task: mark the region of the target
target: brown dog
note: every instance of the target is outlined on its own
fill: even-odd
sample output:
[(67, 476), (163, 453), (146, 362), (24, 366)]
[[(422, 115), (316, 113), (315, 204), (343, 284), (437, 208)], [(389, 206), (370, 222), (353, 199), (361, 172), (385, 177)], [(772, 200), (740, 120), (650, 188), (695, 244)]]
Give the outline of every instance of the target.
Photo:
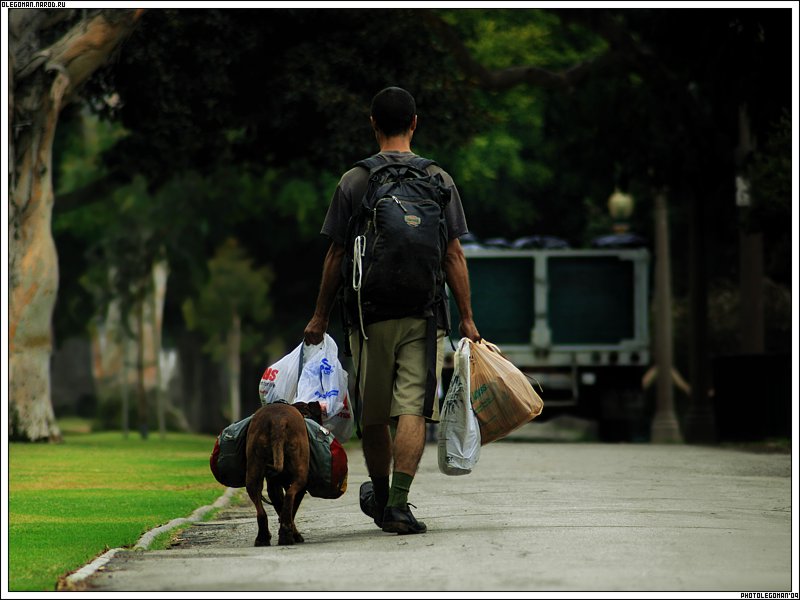
[(304, 417), (310, 418), (321, 424), (322, 420), (321, 408), (318, 402), (290, 404), (276, 402), (260, 407), (253, 416), (248, 429), (246, 450), (247, 462), (246, 487), (249, 496), (256, 508), (258, 528), (255, 546), (269, 546), (271, 537), (268, 526), (267, 517), (262, 501), (263, 482), (266, 478), (268, 496), (278, 515), (279, 521), (278, 545), (288, 545), (304, 542), (303, 538), (296, 528), (294, 518), (305, 493), (309, 470), (310, 451), (307, 431)]

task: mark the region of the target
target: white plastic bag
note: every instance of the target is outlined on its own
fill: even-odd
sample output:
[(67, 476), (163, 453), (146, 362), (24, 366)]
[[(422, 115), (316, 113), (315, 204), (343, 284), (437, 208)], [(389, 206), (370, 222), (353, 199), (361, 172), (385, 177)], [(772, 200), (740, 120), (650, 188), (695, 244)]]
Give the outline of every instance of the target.
[(259, 386), (259, 393), (262, 405), (281, 400), (291, 403), (318, 401), (322, 410), (323, 426), (332, 432), (340, 444), (350, 440), (354, 427), (354, 416), (350, 403), (348, 387), (348, 374), (338, 359), (338, 348), (334, 340), (326, 333), (322, 342), (316, 345), (299, 344), (294, 350), (279, 361), (265, 370)]
[(443, 405), (439, 424), (438, 455), (439, 471), (447, 475), (467, 475), (477, 463), (480, 455), (481, 440), (479, 423), (470, 402), (470, 347), (468, 338), (462, 338), (454, 355), (454, 372)]
[(315, 346), (303, 345), (303, 364), (297, 387), (295, 402), (307, 402), (318, 401), (322, 407), (323, 421), (330, 419), (341, 411), (344, 407), (344, 399), (347, 389), (347, 383), (346, 372), (342, 367), (338, 359), (338, 348), (332, 337), (326, 333), (322, 342)]
[(293, 351), (265, 370), (262, 376), (259, 386), (259, 395), (262, 405), (281, 400), (292, 403), (297, 393), (297, 387), (302, 357), (303, 342), (293, 350)]
[(351, 439), (354, 428), (354, 416), (350, 404), (349, 393), (347, 389), (347, 372), (342, 370), (344, 377), (344, 384), (340, 389), (344, 390), (343, 408), (337, 413), (331, 417), (323, 420), (323, 425), (332, 432), (338, 441), (343, 444)]
[(292, 404), (296, 402), (319, 402), (322, 413), (322, 425), (333, 433), (341, 445), (350, 440), (355, 425), (348, 387), (347, 371), (339, 361), (339, 349), (331, 336), (326, 333), (320, 344), (312, 345), (303, 343), (265, 371), (258, 389), (262, 404), (283, 400)]

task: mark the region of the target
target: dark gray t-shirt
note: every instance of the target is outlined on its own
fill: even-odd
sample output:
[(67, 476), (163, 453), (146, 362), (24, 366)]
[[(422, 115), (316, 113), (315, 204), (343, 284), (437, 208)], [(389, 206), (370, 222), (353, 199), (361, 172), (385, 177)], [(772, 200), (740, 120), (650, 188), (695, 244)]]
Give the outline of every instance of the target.
[[(359, 167), (354, 167), (343, 175), (335, 191), (322, 227), (321, 233), (340, 246), (344, 246), (347, 226), (351, 216), (362, 199), (367, 187), (368, 179), (368, 173), (366, 169)], [(432, 165), (427, 169), (430, 174), (440, 173), (447, 187), (451, 188), (451, 199), (445, 211), (448, 230), (448, 235), (450, 240), (460, 237), (468, 232), (466, 221), (460, 197), (456, 186), (451, 176), (437, 165)], [(406, 162), (418, 155), (411, 152), (388, 152), (381, 154), (390, 160)]]

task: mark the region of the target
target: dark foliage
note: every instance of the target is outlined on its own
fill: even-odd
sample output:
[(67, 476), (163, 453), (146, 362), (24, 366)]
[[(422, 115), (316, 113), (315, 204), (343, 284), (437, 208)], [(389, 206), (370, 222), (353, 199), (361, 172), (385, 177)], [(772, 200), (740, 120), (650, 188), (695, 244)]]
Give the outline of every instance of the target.
[(94, 96), (114, 90), (120, 94), (121, 107), (97, 106), (105, 115), (115, 113), (132, 133), (107, 158), (116, 170), (144, 174), (156, 186), (181, 170), (190, 168), (205, 172), (224, 163), (281, 166), (301, 159), (312, 165), (340, 170), (375, 148), (367, 116), (372, 95), (387, 84), (405, 86), (415, 94), (422, 123), (419, 144), (434, 143), (439, 147), (454, 146), (474, 131), (469, 94), (413, 10), (277, 9), (239, 10), (149, 10), (117, 62), (94, 80)]

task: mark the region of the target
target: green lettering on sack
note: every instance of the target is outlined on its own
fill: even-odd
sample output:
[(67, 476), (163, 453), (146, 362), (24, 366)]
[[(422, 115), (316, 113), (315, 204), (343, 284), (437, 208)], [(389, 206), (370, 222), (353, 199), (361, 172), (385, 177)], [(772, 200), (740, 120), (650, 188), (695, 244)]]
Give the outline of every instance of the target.
[(477, 412), (488, 407), (497, 401), (498, 392), (502, 392), (492, 380), (481, 385), (472, 395), (472, 401), (473, 409)]
[(477, 415), (493, 404), (494, 400), (490, 395), (489, 397), (485, 397), (481, 400), (477, 402), (472, 402), (473, 409)]
[(482, 384), (478, 389), (474, 391), (472, 395), (472, 399), (473, 401), (477, 400), (485, 393), (488, 388), (487, 384)]

